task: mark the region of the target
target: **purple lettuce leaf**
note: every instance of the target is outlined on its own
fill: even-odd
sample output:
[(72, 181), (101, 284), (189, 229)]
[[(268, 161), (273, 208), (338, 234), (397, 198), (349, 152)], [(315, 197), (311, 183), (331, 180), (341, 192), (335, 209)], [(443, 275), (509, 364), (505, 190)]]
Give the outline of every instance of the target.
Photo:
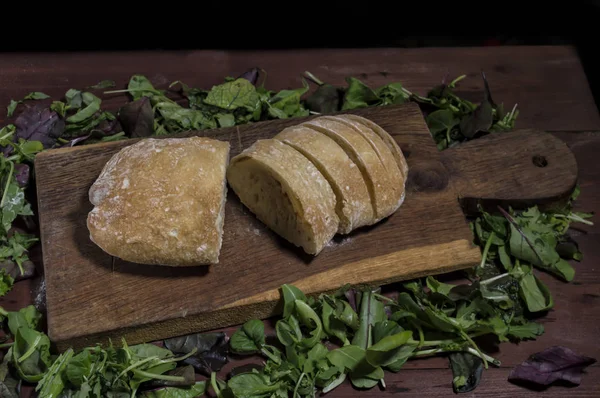
[(22, 138), (29, 141), (40, 141), (45, 149), (53, 147), (58, 139), (63, 133), (65, 129), (65, 122), (58, 114), (42, 104), (39, 103), (32, 106), (27, 106), (23, 112), (19, 115), (15, 121), (16, 131), (16, 140)]
[(516, 366), (509, 374), (508, 380), (512, 382), (530, 383), (538, 387), (543, 386), (548, 386), (557, 381), (564, 381), (576, 385), (580, 384), (584, 369), (597, 362), (595, 358), (579, 355), (575, 353), (567, 347), (557, 346), (553, 346), (545, 350), (534, 354), (521, 364)]

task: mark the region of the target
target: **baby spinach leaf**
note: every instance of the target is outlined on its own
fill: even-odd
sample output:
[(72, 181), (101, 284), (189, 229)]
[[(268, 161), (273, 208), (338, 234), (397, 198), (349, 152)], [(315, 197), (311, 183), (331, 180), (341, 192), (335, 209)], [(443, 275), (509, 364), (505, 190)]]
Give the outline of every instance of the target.
[(230, 344), (232, 351), (245, 354), (258, 352), (265, 343), (264, 325), (262, 321), (256, 319), (252, 319), (243, 324), (243, 325), (240, 329), (236, 330), (231, 337)]
[(83, 103), (83, 98), (81, 90), (79, 90), (71, 88), (65, 94), (66, 104), (69, 109), (80, 109)]
[(10, 332), (15, 337), (19, 328), (23, 327), (35, 330), (39, 330), (39, 328), (42, 316), (40, 312), (32, 305), (27, 305), (29, 306), (23, 308), (18, 311), (12, 312), (8, 312), (7, 317), (8, 321), (8, 325)]
[(473, 391), (480, 383), (483, 371), (483, 361), (478, 357), (469, 353), (463, 352), (456, 352), (449, 355), (450, 366), (452, 370), (453, 376), (452, 384), (455, 393), (464, 393)]
[(427, 115), (426, 121), (429, 128), (431, 132), (434, 136), (439, 133), (449, 134), (452, 129), (459, 124), (460, 120), (455, 116), (453, 112), (447, 109), (439, 109)]
[(268, 109), (271, 116), (277, 118), (282, 118), (306, 116), (308, 115), (308, 110), (304, 109), (301, 103), (301, 97), (308, 91), (309, 87), (305, 80), (303, 80), (303, 87), (298, 89), (288, 90), (282, 90), (273, 96), (268, 101)]
[(358, 346), (354, 345), (348, 345), (330, 351), (327, 355), (328, 360), (335, 366), (339, 368), (343, 368), (352, 371), (358, 367), (359, 363), (365, 359), (366, 351), (362, 348)]
[(233, 393), (235, 397), (250, 397), (269, 396), (265, 394), (273, 393), (280, 389), (283, 385), (281, 382), (271, 383), (268, 381), (267, 377), (257, 373), (242, 373), (233, 377), (227, 382), (227, 386)]
[(239, 108), (243, 108), (252, 112), (259, 106), (259, 98), (255, 88), (250, 81), (243, 78), (239, 78), (233, 81), (227, 82), (217, 86), (213, 86), (204, 100), (204, 103), (228, 110), (234, 110)]
[(368, 86), (358, 79), (353, 77), (349, 77), (345, 79), (349, 86), (344, 93), (343, 102), (341, 110), (346, 110), (369, 107), (379, 104), (380, 99), (376, 93)]
[[(164, 95), (163, 91), (155, 88), (148, 78), (142, 75), (136, 74), (131, 76), (127, 90), (135, 101), (145, 96), (149, 97), (158, 96), (162, 96)], [(107, 93), (112, 93), (110, 92), (104, 92)]]

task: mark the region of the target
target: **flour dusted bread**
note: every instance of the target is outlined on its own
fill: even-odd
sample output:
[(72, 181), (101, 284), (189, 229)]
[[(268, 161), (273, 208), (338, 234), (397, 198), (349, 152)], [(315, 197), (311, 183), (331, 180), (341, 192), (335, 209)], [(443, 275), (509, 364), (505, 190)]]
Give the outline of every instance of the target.
[(230, 143), (203, 137), (144, 139), (117, 152), (107, 163), (89, 191), (89, 200), (95, 206), (88, 215), (87, 224), (90, 234), (90, 239), (107, 253), (130, 262), (171, 266), (191, 266), (218, 263), (222, 240), (226, 191), (226, 170), (229, 159)]
[(276, 139), (256, 140), (253, 145), (231, 159), (227, 172), (227, 178), (230, 186), (244, 204), (261, 221), (277, 234), (310, 254), (317, 255), (336, 233), (339, 226), (339, 219), (336, 213), (336, 197), (329, 183), (313, 163), (297, 150)]
[(296, 126), (283, 129), (275, 138), (298, 150), (313, 163), (328, 181), (336, 196), (336, 211), (340, 220), (338, 232), (342, 234), (348, 234), (353, 230), (362, 226), (371, 224), (373, 220), (373, 210), (367, 186), (359, 169), (342, 148), (333, 140), (326, 135), (305, 126)]
[(397, 172), (387, 170), (379, 155), (368, 140), (359, 132), (347, 124), (330, 117), (319, 117), (302, 123), (303, 126), (310, 127), (330, 137), (343, 149), (359, 168), (368, 187), (374, 214), (374, 218), (371, 223), (375, 223), (391, 215), (402, 204), (404, 197), (404, 184), (402, 180), (397, 178)]

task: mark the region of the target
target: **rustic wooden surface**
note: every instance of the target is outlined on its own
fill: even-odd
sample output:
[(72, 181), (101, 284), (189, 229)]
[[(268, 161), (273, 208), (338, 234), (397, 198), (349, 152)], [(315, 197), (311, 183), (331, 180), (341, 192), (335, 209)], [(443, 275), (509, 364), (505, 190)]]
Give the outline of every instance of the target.
[[(179, 55), (178, 76), (161, 77), (165, 81), (197, 77), (207, 84), (218, 83), (223, 73), (238, 74), (250, 66), (257, 65), (269, 70), (268, 85), (274, 87), (297, 86), (299, 79), (293, 74), (308, 70), (322, 78), (341, 83), (344, 76), (366, 73), (365, 80), (375, 84), (401, 79), (409, 89), (422, 94), (449, 71), (451, 76), (466, 73), (470, 78), (461, 85), (461, 93), (477, 101), (482, 85), (477, 75), (482, 67), (486, 71), (496, 101), (511, 105), (517, 101), (521, 110), (517, 123), (518, 128), (534, 128), (556, 132), (555, 136), (566, 142), (574, 153), (579, 169), (579, 180), (582, 192), (577, 204), (577, 210), (598, 212), (600, 208), (600, 170), (597, 166), (597, 155), (600, 151), (600, 117), (591, 96), (586, 79), (574, 49), (566, 47), (508, 47), (498, 48), (422, 49), (418, 50), (384, 49), (357, 52), (348, 50), (315, 52), (303, 51), (279, 55), (263, 52), (242, 54), (187, 52)], [(489, 352), (503, 362), (500, 369), (491, 368), (484, 372), (482, 383), (475, 391), (463, 396), (570, 396), (593, 397), (600, 389), (599, 364), (589, 367), (581, 386), (573, 388), (557, 386), (543, 392), (533, 392), (509, 383), (506, 379), (510, 368), (526, 359), (528, 355), (552, 345), (565, 345), (582, 354), (600, 358), (600, 346), (596, 343), (600, 332), (600, 277), (597, 264), (600, 260), (599, 230), (598, 222), (593, 226), (579, 226), (571, 231), (584, 254), (584, 261), (575, 264), (576, 275), (572, 283), (563, 283), (546, 274), (537, 273), (554, 295), (555, 308), (540, 320), (545, 326), (546, 332), (536, 340), (517, 345), (506, 343)], [(161, 70), (163, 55), (146, 54), (133, 61), (127, 54), (107, 55), (83, 54), (58, 56), (53, 54), (23, 55), (8, 54), (0, 57), (0, 104), (7, 104), (9, 99), (20, 97), (33, 89), (59, 95), (71, 87), (93, 84), (110, 76), (121, 76), (120, 84), (124, 84), (128, 76), (127, 66), (136, 68), (140, 71)], [(452, 396), (451, 372), (444, 357), (409, 361), (402, 372), (386, 375), (386, 391), (376, 389), (359, 393), (346, 383), (328, 395), (332, 397), (375, 396), (435, 397)], [(8, 295), (0, 299), (0, 305), (9, 310), (15, 310), (33, 301), (44, 309), (43, 277), (18, 283)], [(451, 281), (460, 278), (459, 274), (449, 274), (444, 280)], [(30, 396), (32, 388), (25, 388), (21, 396)], [(39, 259), (39, 250), (34, 250), (32, 256)], [(392, 285), (386, 289), (393, 292)]]

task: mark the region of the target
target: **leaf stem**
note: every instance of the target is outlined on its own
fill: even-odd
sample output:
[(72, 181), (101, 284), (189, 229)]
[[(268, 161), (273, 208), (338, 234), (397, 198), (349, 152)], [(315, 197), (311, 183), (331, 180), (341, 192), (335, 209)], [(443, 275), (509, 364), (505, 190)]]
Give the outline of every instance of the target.
[(0, 349), (12, 347), (14, 343), (6, 343), (4, 344), (0, 344)]
[(151, 356), (132, 364), (121, 372), (117, 377), (115, 381), (122, 377), (124, 375), (129, 371), (133, 370), (138, 367), (150, 361), (158, 359), (158, 357), (156, 356)]
[(555, 214), (554, 217), (559, 218), (564, 218), (569, 219), (576, 222), (580, 222), (589, 225), (594, 225), (593, 222), (583, 219), (583, 218), (572, 213), (568, 215), (559, 214)]
[(160, 380), (176, 382), (184, 382), (185, 380), (186, 379), (182, 376), (173, 376), (160, 374), (152, 373), (137, 369), (133, 369), (134, 374), (138, 375), (139, 376)]
[(262, 347), (261, 348), (261, 353), (277, 364), (281, 364), (281, 360), (274, 355), (274, 354), (270, 352), (264, 346)]
[(305, 75), (308, 79), (312, 81), (316, 84), (320, 86), (321, 86), (325, 83), (319, 79), (310, 72), (309, 71), (305, 71)]
[(482, 359), (483, 360), (485, 369), (488, 369), (488, 362), (486, 358), (485, 354), (483, 354), (477, 345), (468, 335), (468, 334), (461, 330), (460, 335), (468, 342), (469, 342)]
[(480, 285), (486, 285), (490, 283), (494, 282), (507, 276), (509, 276), (509, 273), (504, 273), (485, 280), (479, 282)]
[(218, 386), (218, 384), (216, 380), (216, 374), (215, 372), (211, 372), (210, 381), (211, 381), (211, 385), (216, 394), (217, 397), (220, 397), (220, 390)]
[(41, 334), (38, 334), (38, 335), (29, 349), (19, 358), (18, 359), (18, 363), (21, 363), (31, 356), (35, 351), (41, 340)]
[(483, 268), (487, 259), (492, 240), (495, 236), (495, 232), (493, 231), (492, 231), (489, 236), (484, 247), (484, 249), (482, 253), (482, 259), (479, 266), (481, 268)]
[[(420, 344), (420, 346), (425, 347), (440, 346), (440, 345), (456, 343), (458, 341), (463, 339), (459, 338), (456, 338), (454, 339), (432, 340), (424, 340), (422, 344)], [(487, 332), (479, 332), (469, 335), (467, 335), (471, 338), (475, 338), (489, 333)], [(418, 342), (413, 340), (412, 342), (416, 343)]]
[(306, 374), (303, 372), (300, 376), (294, 390), (293, 394), (293, 398), (296, 398), (297, 392), (298, 389), (302, 380)]
[(5, 186), (2, 198), (0, 202), (0, 208), (4, 206), (6, 199), (9, 186), (11, 182), (14, 171), (14, 164), (11, 160), (10, 165), (10, 169)]

